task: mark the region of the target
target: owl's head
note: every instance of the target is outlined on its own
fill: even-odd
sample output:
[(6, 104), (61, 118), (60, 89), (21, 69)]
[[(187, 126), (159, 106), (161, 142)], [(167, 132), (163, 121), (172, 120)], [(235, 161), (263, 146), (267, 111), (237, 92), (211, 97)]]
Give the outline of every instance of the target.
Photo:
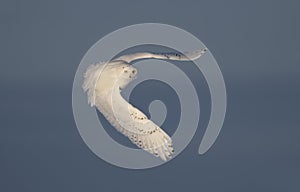
[(136, 78), (137, 74), (137, 69), (131, 65), (127, 64), (120, 64), (116, 69), (117, 75), (118, 73), (117, 81), (121, 89), (122, 88), (123, 88), (129, 83)]

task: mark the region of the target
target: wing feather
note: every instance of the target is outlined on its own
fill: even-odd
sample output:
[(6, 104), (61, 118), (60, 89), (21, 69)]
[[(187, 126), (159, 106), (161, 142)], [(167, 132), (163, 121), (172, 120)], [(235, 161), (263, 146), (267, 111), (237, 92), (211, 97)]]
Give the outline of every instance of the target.
[(184, 52), (183, 54), (179, 53), (159, 53), (143, 52), (125, 55), (119, 57), (113, 60), (119, 61), (117, 60), (120, 60), (129, 63), (130, 63), (136, 60), (145, 59), (159, 59), (172, 60), (176, 60), (185, 61), (198, 59), (201, 56), (207, 51), (207, 48), (203, 48), (205, 49), (201, 49), (191, 52)]
[[(113, 95), (114, 100), (109, 103), (109, 98), (96, 99), (96, 105), (98, 109), (111, 124), (120, 132), (127, 137), (128, 137), (131, 142), (140, 148), (160, 158), (165, 161), (171, 158), (174, 151), (171, 138), (158, 126), (152, 121), (142, 112), (123, 99), (120, 93), (114, 93), (117, 95)], [(114, 112), (112, 105), (119, 107)]]

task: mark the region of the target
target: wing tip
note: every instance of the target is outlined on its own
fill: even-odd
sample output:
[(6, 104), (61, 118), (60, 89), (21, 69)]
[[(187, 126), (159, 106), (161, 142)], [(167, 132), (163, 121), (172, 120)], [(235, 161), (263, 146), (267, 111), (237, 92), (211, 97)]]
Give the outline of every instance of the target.
[(183, 54), (187, 55), (185, 56), (191, 60), (195, 60), (202, 56), (203, 55), (208, 51), (208, 49), (206, 46), (205, 48), (199, 49), (192, 52), (186, 52)]

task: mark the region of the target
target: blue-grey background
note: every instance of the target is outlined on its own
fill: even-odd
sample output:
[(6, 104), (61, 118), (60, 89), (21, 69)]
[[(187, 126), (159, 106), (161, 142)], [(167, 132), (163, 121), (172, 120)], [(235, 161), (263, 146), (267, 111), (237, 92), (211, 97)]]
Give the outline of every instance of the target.
[[(22, 191), (26, 192), (51, 191), (171, 191), (299, 191), (300, 171), (299, 111), (300, 81), (299, 51), (300, 39), (299, 4), (297, 0), (281, 1), (277, 0), (253, 1), (176, 1), (76, 1), (0, 0), (0, 51), (1, 55), (0, 82), (0, 191)], [(206, 44), (217, 60), (223, 73), (228, 93), (228, 109), (223, 129), (217, 141), (211, 150), (203, 156), (196, 155), (203, 130), (199, 130), (192, 142), (182, 154), (168, 164), (148, 170), (128, 170), (115, 167), (102, 161), (90, 151), (81, 138), (76, 128), (72, 114), (71, 97), (72, 82), (77, 67), (86, 50), (103, 36), (121, 27), (142, 22), (160, 22), (177, 26), (192, 33)]]

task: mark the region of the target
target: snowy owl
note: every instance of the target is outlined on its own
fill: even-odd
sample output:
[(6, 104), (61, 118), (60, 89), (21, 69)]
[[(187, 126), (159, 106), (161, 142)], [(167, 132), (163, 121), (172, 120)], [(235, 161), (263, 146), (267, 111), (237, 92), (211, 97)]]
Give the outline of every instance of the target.
[(120, 132), (127, 137), (136, 145), (140, 148), (160, 158), (165, 161), (171, 158), (174, 151), (171, 138), (158, 126), (152, 121), (142, 112), (140, 110), (129, 103), (122, 97), (120, 92), (133, 80), (136, 78), (137, 73), (137, 69), (131, 65), (131, 62), (142, 59), (154, 59), (177, 60), (183, 61), (194, 60), (198, 58), (205, 53), (207, 49), (206, 48), (192, 52), (187, 52), (183, 54), (173, 53), (156, 53), (144, 52), (125, 55), (119, 57), (108, 62), (102, 62), (97, 64), (93, 64), (89, 66), (84, 74), (83, 90), (87, 92), (88, 102), (92, 107), (95, 106), (101, 112), (111, 125), (115, 127)]

